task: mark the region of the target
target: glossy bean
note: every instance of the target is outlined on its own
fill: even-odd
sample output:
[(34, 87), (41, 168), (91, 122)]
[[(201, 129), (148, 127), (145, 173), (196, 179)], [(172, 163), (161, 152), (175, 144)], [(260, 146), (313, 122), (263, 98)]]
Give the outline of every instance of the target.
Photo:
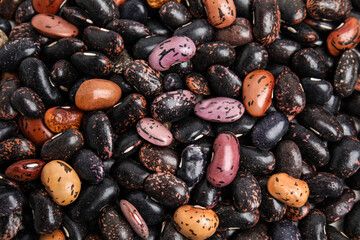
[(185, 6), (185, 5), (180, 2), (174, 1), (168, 1), (162, 5), (159, 10), (159, 14), (160, 18), (164, 24), (168, 26), (169, 28), (174, 30), (192, 21), (192, 16), (188, 9)]
[(84, 136), (85, 142), (89, 147), (95, 151), (100, 158), (105, 160), (111, 158), (113, 151), (113, 132), (111, 124), (107, 116), (104, 112), (100, 111), (95, 111), (87, 114), (84, 118), (82, 127), (83, 127)]
[(206, 174), (207, 179), (210, 183), (216, 187), (224, 187), (230, 184), (235, 178), (237, 172), (239, 168), (239, 158), (240, 160), (239, 147), (240, 147), (237, 139), (235, 135), (230, 132), (226, 132), (218, 135), (214, 142), (213, 148), (214, 150), (214, 155), (212, 161), (209, 165)]
[(189, 200), (190, 194), (188, 188), (184, 182), (178, 178), (168, 173), (156, 173), (152, 174), (145, 180), (144, 187), (146, 193), (162, 204), (168, 207), (173, 208), (186, 204)]
[[(95, 219), (103, 208), (113, 201), (118, 197), (120, 190), (117, 184), (113, 179), (109, 177), (105, 177), (103, 181), (96, 185), (88, 185), (83, 188), (77, 200), (69, 207), (68, 211), (69, 217), (73, 220), (77, 222), (86, 222), (90, 220)], [(88, 201), (91, 197), (92, 201)]]
[(153, 145), (149, 143), (145, 143), (139, 150), (139, 161), (147, 168), (152, 171), (159, 172), (159, 173), (164, 172), (168, 172), (175, 175), (179, 168), (180, 158), (177, 153), (177, 152), (172, 149), (168, 147), (160, 147)]
[(208, 22), (213, 26), (217, 28), (222, 28), (226, 27), (230, 25), (235, 21), (236, 15), (236, 8), (233, 0), (227, 1), (222, 1), (214, 2), (206, 0), (203, 0), (204, 7), (207, 15)]
[(74, 154), (84, 146), (84, 138), (81, 132), (77, 130), (70, 129), (65, 131), (54, 136), (43, 144), (41, 148), (41, 156), (43, 160), (48, 161), (52, 160), (61, 159), (65, 161), (69, 160)]
[(158, 45), (154, 48), (149, 56), (149, 62), (151, 67), (156, 70), (160, 71), (164, 71), (169, 69), (173, 65), (177, 63), (189, 61), (195, 54), (196, 47), (194, 43), (190, 38), (186, 37), (179, 37), (175, 36), (164, 41)]

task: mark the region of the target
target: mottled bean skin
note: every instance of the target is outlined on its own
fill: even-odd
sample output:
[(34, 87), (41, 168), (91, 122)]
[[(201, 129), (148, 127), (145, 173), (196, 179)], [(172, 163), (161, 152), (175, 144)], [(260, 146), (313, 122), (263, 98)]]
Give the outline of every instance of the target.
[(55, 160), (46, 164), (43, 169), (41, 173), (41, 181), (44, 186), (49, 193), (55, 203), (56, 202), (59, 206), (66, 206), (74, 202), (78, 197), (80, 193), (81, 187), (81, 183), (79, 177), (73, 168), (65, 162), (59, 160)]
[(298, 221), (304, 218), (310, 211), (310, 206), (309, 202), (306, 202), (303, 206), (299, 208), (295, 207), (291, 207), (287, 206), (286, 213), (286, 218), (292, 221)]
[(271, 230), (271, 235), (273, 240), (280, 240), (284, 239), (293, 240), (302, 240), (302, 238), (299, 230), (295, 224), (288, 220), (284, 219), (282, 219), (274, 224)]
[(340, 21), (346, 18), (346, 17), (350, 12), (351, 8), (351, 1), (347, 0), (343, 0), (341, 1), (337, 0), (333, 1), (325, 0), (307, 0), (306, 3), (307, 13), (313, 18), (318, 20), (323, 19), (327, 20), (328, 21)]
[(298, 147), (293, 141), (288, 140), (284, 140), (279, 142), (276, 148), (276, 164), (275, 171), (278, 172), (282, 172), (286, 173), (295, 178), (300, 178), (301, 176), (302, 164), (302, 157), (300, 151)]
[(41, 160), (35, 159), (30, 159), (28, 160), (24, 160), (18, 161), (14, 163), (7, 168), (5, 172), (6, 176), (18, 181), (31, 181), (39, 178), (40, 176), (41, 171), (46, 162)]
[(262, 196), (260, 187), (258, 182), (254, 176), (247, 172), (238, 172), (236, 177), (234, 180), (232, 185), (233, 189), (233, 197), (234, 205), (239, 211), (243, 212), (252, 211), (256, 209), (260, 206)]
[(315, 172), (310, 175), (306, 176), (303, 180), (308, 184), (310, 192), (310, 197), (318, 197), (322, 198), (331, 197), (335, 198), (340, 196), (344, 188), (344, 185), (343, 180), (332, 174), (327, 172)]
[(239, 101), (235, 99), (231, 98), (223, 97), (218, 97), (216, 98), (212, 98), (203, 100), (196, 104), (194, 111), (195, 115), (196, 115), (202, 119), (213, 122), (218, 122), (222, 123), (233, 122), (241, 118), (245, 111), (243, 104)]
[(26, 139), (20, 138), (10, 138), (0, 143), (0, 165), (6, 165), (13, 162), (24, 159), (30, 159), (35, 157), (36, 155), (36, 148), (35, 144), (30, 141)]
[(114, 205), (109, 205), (107, 206), (101, 210), (99, 218), (99, 225), (101, 234), (104, 240), (133, 240), (135, 236), (135, 234), (132, 229), (131, 227), (126, 220), (117, 210)]
[(299, 148), (302, 156), (303, 157), (318, 167), (325, 166), (329, 162), (330, 156), (329, 151), (326, 145), (322, 142), (320, 138), (316, 136), (313, 132), (302, 126), (298, 124), (290, 124), (288, 132), (285, 134), (284, 139), (290, 140), (295, 142)]
[(298, 114), (304, 110), (306, 102), (305, 93), (300, 83), (299, 79), (293, 72), (289, 71), (283, 71), (277, 78), (275, 84), (274, 91), (275, 103), (277, 108), (286, 115), (287, 115), (290, 120)]
[(312, 130), (318, 135), (327, 140), (335, 142), (340, 140), (344, 137), (343, 129), (338, 121), (335, 116), (334, 116), (322, 107), (318, 105), (314, 104), (307, 104), (302, 113), (299, 114), (298, 120), (303, 126), (307, 127)]
[(346, 215), (344, 223), (344, 233), (352, 239), (359, 239), (360, 237), (360, 230), (359, 226), (360, 210), (360, 202), (357, 202), (349, 213)]
[(327, 38), (327, 47), (331, 55), (336, 56), (340, 55), (342, 51), (354, 48), (360, 41), (360, 36), (359, 32), (360, 28), (360, 25), (356, 18), (351, 17), (347, 19), (346, 19), (344, 23), (344, 25), (337, 29), (336, 29), (329, 34)]
[(354, 90), (358, 78), (359, 66), (359, 59), (355, 52), (351, 50), (346, 50), (341, 56), (337, 64), (335, 72), (334, 81), (334, 91), (341, 97), (349, 97)]
[(0, 65), (1, 65), (0, 69), (3, 71), (12, 71), (16, 69), (23, 59), (24, 59), (31, 56), (36, 56), (38, 55), (40, 50), (40, 44), (35, 42), (31, 39), (27, 38), (21, 38), (23, 39), (19, 39), (7, 42), (0, 50)]
[(271, 176), (267, 184), (267, 188), (270, 194), (275, 198), (285, 204), (292, 207), (300, 207), (304, 205), (308, 199), (309, 195), (309, 189), (308, 184), (304, 181), (290, 177), (287, 173), (279, 173)]
[(213, 160), (208, 167), (206, 175), (209, 182), (216, 187), (224, 187), (230, 184), (234, 179), (239, 168), (239, 160), (240, 156), (239, 151), (239, 144), (237, 139), (235, 135), (230, 132), (226, 132), (218, 135), (215, 141), (213, 146), (214, 152)]
[(168, 207), (173, 208), (186, 204), (189, 201), (190, 195), (188, 188), (184, 182), (178, 178), (177, 178), (171, 174), (167, 173), (156, 173), (150, 175), (145, 181), (144, 186), (146, 193), (158, 201), (162, 204)]
[(173, 139), (172, 133), (162, 124), (154, 119), (150, 118), (142, 118), (137, 124), (136, 128), (139, 135), (143, 138), (149, 142), (158, 146), (169, 146), (171, 143)]
[(194, 43), (190, 38), (182, 36), (175, 36), (164, 41), (155, 47), (152, 51), (149, 57), (149, 62), (151, 67), (156, 70), (160, 71), (164, 71), (169, 69), (173, 65), (181, 62), (185, 62), (191, 59), (195, 54), (196, 47)]
[(52, 201), (48, 193), (42, 187), (32, 192), (29, 197), (29, 205), (33, 210), (33, 214), (34, 222), (33, 220), (34, 227), (37, 233), (42, 234), (48, 234), (53, 232), (60, 227), (62, 220), (62, 211), (59, 205)]
[(151, 113), (154, 119), (163, 122), (172, 122), (177, 121), (188, 116), (193, 110), (195, 106), (196, 100), (196, 95), (191, 92), (187, 90), (180, 89), (162, 94), (155, 98), (151, 105)]
[(177, 230), (188, 238), (195, 240), (202, 240), (212, 236), (215, 232), (219, 223), (218, 217), (214, 211), (209, 209), (203, 209), (202, 207), (187, 205), (183, 205), (176, 210), (174, 214), (174, 225)]
[(216, 1), (202, 0), (205, 10), (206, 10), (208, 22), (213, 26), (217, 28), (222, 28), (226, 27), (230, 25), (235, 21), (236, 15), (236, 9), (233, 0), (223, 1)]
[(280, 11), (279, 6), (276, 0), (266, 0), (268, 1), (255, 0), (253, 3), (254, 28), (254, 35), (258, 41), (259, 41), (263, 44), (268, 44), (274, 41), (279, 33), (280, 29)]
[(326, 221), (328, 225), (329, 224), (337, 221), (344, 217), (346, 214), (350, 212), (355, 203), (355, 193), (353, 190), (349, 189), (345, 189), (342, 193), (339, 197), (339, 198), (332, 199), (328, 199), (321, 203), (319, 207), (321, 211), (322, 210), (326, 217)]
[(260, 117), (264, 115), (266, 111), (270, 106), (272, 102), (272, 98), (271, 97), (275, 82), (274, 76), (269, 72), (265, 70), (255, 70), (246, 75), (243, 83), (242, 96), (242, 100), (245, 106), (247, 112), (254, 117)]

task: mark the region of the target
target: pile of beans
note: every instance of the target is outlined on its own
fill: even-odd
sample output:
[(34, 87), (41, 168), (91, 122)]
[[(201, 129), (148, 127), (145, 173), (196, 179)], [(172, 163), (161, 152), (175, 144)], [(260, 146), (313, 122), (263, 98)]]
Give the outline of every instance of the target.
[(329, 240), (360, 239), (360, 205), (355, 192), (360, 189), (360, 74), (359, 68), (360, 52), (357, 46), (360, 41), (360, 0), (185, 0), (13, 0), (3, 0), (0, 6), (0, 239), (133, 240), (137, 239), (160, 240), (221, 240)]

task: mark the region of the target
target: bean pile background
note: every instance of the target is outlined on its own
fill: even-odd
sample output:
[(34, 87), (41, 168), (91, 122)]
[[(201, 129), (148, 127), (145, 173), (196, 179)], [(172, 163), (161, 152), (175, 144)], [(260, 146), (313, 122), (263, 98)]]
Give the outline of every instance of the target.
[(354, 0), (98, 0), (3, 0), (0, 6), (0, 239), (115, 240), (149, 239), (154, 240), (221, 240), (327, 240), (360, 239), (360, 203), (357, 196), (360, 185), (360, 74), (359, 70), (360, 56), (360, 0)]

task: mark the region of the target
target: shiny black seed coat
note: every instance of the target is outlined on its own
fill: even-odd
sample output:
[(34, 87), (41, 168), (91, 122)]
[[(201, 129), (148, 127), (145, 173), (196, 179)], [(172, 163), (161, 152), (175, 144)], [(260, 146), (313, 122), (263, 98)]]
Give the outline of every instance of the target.
[(104, 167), (102, 162), (100, 158), (93, 152), (92, 151), (87, 149), (84, 149), (77, 152), (72, 161), (72, 166), (81, 179), (91, 184), (97, 184), (102, 181), (105, 175)]
[(65, 161), (69, 160), (74, 154), (84, 146), (84, 140), (83, 136), (80, 131), (73, 129), (69, 129), (50, 139), (43, 144), (41, 150), (41, 156), (44, 161), (56, 160), (61, 159)]
[(151, 68), (148, 63), (142, 60), (135, 60), (127, 66), (124, 76), (127, 82), (136, 89), (139, 93), (143, 94), (147, 98), (153, 99), (157, 95), (163, 92), (163, 87), (162, 78), (159, 72)]
[(360, 142), (357, 140), (355, 140), (351, 137), (345, 137), (339, 142), (333, 146), (331, 153), (331, 157), (330, 161), (328, 165), (329, 170), (337, 176), (341, 178), (347, 178), (357, 172), (360, 167)]
[(325, 78), (326, 74), (326, 67), (325, 62), (323, 58), (317, 51), (312, 48), (305, 48), (295, 53), (292, 58), (292, 68), (295, 73), (301, 78), (306, 77)]
[(134, 161), (129, 159), (125, 159), (125, 160), (118, 162), (115, 163), (112, 168), (112, 175), (118, 184), (123, 187), (130, 190), (143, 189), (144, 187), (144, 183), (146, 179), (150, 174), (150, 172), (145, 168), (137, 162)]
[(124, 41), (126, 45), (133, 45), (138, 39), (146, 37), (150, 35), (150, 30), (143, 24), (139, 22), (131, 20), (125, 19), (116, 19), (106, 24), (106, 28), (114, 31), (118, 33), (122, 36)]
[(125, 131), (129, 128), (135, 126), (138, 120), (145, 117), (147, 111), (146, 104), (147, 106), (146, 99), (141, 94), (133, 93), (122, 99), (121, 104), (117, 104), (107, 112), (110, 121), (113, 129), (115, 133), (120, 133)]
[(341, 194), (344, 188), (343, 180), (330, 173), (326, 172), (317, 172), (305, 177), (303, 180), (308, 184), (310, 192), (310, 197), (319, 197), (323, 198), (330, 197), (339, 197)]
[(88, 146), (95, 151), (100, 158), (105, 160), (110, 158), (113, 153), (113, 133), (111, 124), (107, 116), (104, 112), (100, 111), (97, 111), (86, 114), (83, 120), (83, 130), (85, 141)]
[(59, 205), (52, 201), (52, 200), (48, 193), (44, 189), (40, 188), (32, 192), (29, 197), (29, 204), (33, 211), (34, 227), (37, 233), (42, 234), (48, 234), (54, 232), (58, 228), (59, 228), (62, 221), (62, 211)]
[(46, 108), (60, 105), (63, 100), (59, 90), (54, 86), (51, 80), (50, 72), (42, 61), (31, 57), (26, 59), (22, 61), (19, 67), (19, 73), (20, 79), (23, 85), (30, 88), (34, 91), (40, 96), (44, 103)]
[(24, 197), (22, 193), (18, 188), (13, 185), (14, 183), (9, 180), (6, 178), (2, 178), (0, 182), (0, 199), (1, 203), (0, 208), (0, 217), (4, 217), (9, 215), (17, 209), (22, 208), (24, 201)]
[(90, 26), (84, 30), (84, 40), (86, 43), (92, 50), (100, 52), (108, 56), (113, 58), (119, 56), (124, 47), (124, 45), (122, 37), (117, 33), (113, 31), (99, 28), (100, 27)]
[(176, 29), (173, 35), (176, 36), (186, 36), (190, 38), (195, 44), (197, 46), (204, 43), (212, 41), (214, 37), (214, 30), (212, 26), (208, 24), (208, 22), (204, 19), (195, 19), (195, 20), (190, 23), (190, 24), (180, 27)]
[(288, 132), (285, 134), (284, 139), (290, 140), (295, 142), (299, 148), (303, 158), (308, 160), (316, 166), (319, 167), (326, 165), (329, 161), (330, 157), (329, 151), (326, 145), (322, 142), (320, 138), (316, 136), (313, 132), (302, 126), (298, 124), (290, 124)]
[(100, 78), (110, 74), (111, 71), (113, 66), (112, 63), (109, 58), (107, 58), (104, 54), (97, 52), (93, 51), (89, 51), (87, 52), (78, 52), (71, 56), (71, 62), (77, 69), (79, 71), (85, 74), (87, 74), (91, 76)]
[(47, 63), (48, 61), (52, 62), (55, 62), (62, 59), (69, 60), (71, 56), (77, 52), (83, 52), (87, 50), (87, 47), (83, 41), (77, 38), (61, 38), (61, 39), (48, 45), (47, 45), (42, 48), (42, 54)]
[(9, 77), (2, 80), (0, 84), (0, 118), (4, 120), (8, 120), (12, 119), (16, 117), (18, 113), (15, 107), (12, 106), (11, 101), (11, 97), (12, 95), (21, 85), (19, 80), (13, 77)]
[(247, 171), (251, 172), (254, 175), (270, 174), (274, 169), (275, 167), (275, 157), (273, 153), (269, 151), (265, 150), (262, 150), (252, 146), (247, 146), (241, 145), (240, 148), (240, 157), (239, 164), (240, 170)]
[(235, 59), (235, 50), (230, 44), (222, 42), (208, 42), (197, 46), (197, 47), (195, 56), (192, 59), (195, 69), (200, 72), (203, 72), (211, 66), (214, 65), (219, 64), (227, 67), (233, 63)]
[(218, 205), (214, 210), (217, 215), (219, 218), (219, 223), (218, 230), (227, 230), (227, 229), (235, 227), (240, 230), (244, 230), (249, 229), (255, 226), (259, 220), (259, 210), (256, 210), (247, 212), (243, 212), (237, 211), (235, 207), (231, 205), (223, 204)]
[(276, 79), (274, 90), (274, 96), (275, 104), (276, 108), (280, 110), (283, 113), (288, 116), (294, 116), (301, 112), (304, 108), (306, 103), (305, 93), (300, 83), (299, 79), (293, 72), (289, 71), (283, 71)]
[(76, 0), (76, 4), (81, 8), (87, 11), (88, 13), (94, 21), (95, 23), (101, 26), (105, 26), (108, 22), (114, 19), (119, 18), (119, 13), (118, 8), (113, 0)]
[(347, 97), (351, 95), (351, 94), (354, 90), (358, 78), (359, 66), (359, 61), (358, 57), (355, 52), (351, 50), (346, 50), (341, 56), (337, 64), (334, 77), (334, 91), (341, 97)]
[(322, 107), (318, 105), (312, 104), (307, 104), (304, 110), (299, 114), (298, 119), (300, 123), (304, 126), (312, 129), (316, 131), (316, 133), (327, 140), (332, 141), (340, 141), (344, 134), (343, 129), (338, 121), (335, 116), (330, 113)]
[(181, 3), (174, 1), (169, 1), (164, 4), (163, 4), (159, 10), (159, 14), (161, 19), (163, 23), (169, 27), (170, 29), (174, 30), (192, 21), (192, 16), (189, 10)]
[(300, 151), (298, 147), (293, 141), (287, 140), (282, 140), (284, 141), (280, 141), (276, 147), (276, 166), (275, 171), (279, 173), (283, 172), (288, 174), (290, 176), (298, 179), (301, 177), (302, 165), (302, 157)]
[(171, 174), (167, 173), (156, 173), (150, 175), (146, 180), (144, 184), (144, 188), (146, 193), (151, 197), (158, 201), (162, 204), (168, 207), (173, 208), (186, 204), (189, 200), (190, 195), (189, 190), (185, 183)]
[(119, 12), (122, 19), (128, 19), (136, 21), (145, 24), (148, 19), (148, 12), (146, 4), (143, 2), (138, 0), (134, 0), (132, 1), (127, 1), (119, 7)]
[(45, 111), (45, 107), (41, 98), (31, 89), (26, 87), (23, 87), (18, 89), (14, 92), (13, 93), (11, 97), (11, 104), (23, 115), (30, 118), (40, 118)]
[(201, 146), (193, 144), (191, 144), (184, 149), (181, 154), (181, 166), (177, 172), (177, 176), (181, 179), (186, 183), (188, 187), (192, 187), (198, 183), (203, 176), (205, 172), (207, 164), (208, 156), (203, 151)]
[(96, 218), (102, 209), (107, 205), (113, 201), (118, 197), (120, 190), (117, 184), (113, 179), (109, 177), (105, 177), (103, 181), (96, 185), (88, 185), (83, 187), (77, 200), (72, 204), (70, 206), (68, 210), (68, 214), (71, 219), (76, 222), (87, 222)]
[(221, 189), (213, 186), (213, 185), (209, 183), (205, 177), (192, 189), (191, 194), (190, 202), (195, 205), (199, 205), (208, 208), (213, 208), (217, 205), (220, 200)]
[(135, 206), (135, 207), (139, 212), (143, 218), (146, 223), (150, 226), (155, 225), (160, 223), (165, 219), (165, 215), (167, 211), (165, 207), (165, 206), (162, 205), (152, 200), (148, 195), (141, 191), (130, 192), (126, 197), (127, 202), (128, 201)]
[(293, 55), (295, 53), (301, 49), (301, 45), (298, 43), (289, 39), (277, 39), (277, 40), (270, 44), (266, 46), (267, 51), (269, 55), (271, 62), (275, 62), (281, 64), (287, 64), (290, 62)]
[(253, 144), (257, 147), (264, 150), (268, 150), (274, 147), (280, 140), (287, 131), (289, 127), (289, 123), (287, 117), (283, 114), (279, 112), (272, 112), (256, 123), (252, 130), (251, 136)]
[(276, 222), (282, 219), (284, 216), (286, 212), (286, 205), (272, 197), (268, 191), (267, 190), (267, 184), (268, 178), (261, 177), (258, 181), (261, 189), (261, 196), (262, 194), (261, 204), (259, 208), (260, 212), (261, 219), (262, 219), (267, 222)]
[(93, 24), (93, 22), (91, 19), (91, 18), (87, 12), (82, 9), (78, 7), (64, 6), (61, 10), (63, 16), (66, 20), (80, 28), (85, 27), (86, 27)]
[(133, 128), (119, 135), (114, 144), (114, 150), (113, 157), (117, 159), (120, 158), (126, 158), (139, 150), (143, 142), (143, 139), (138, 135), (137, 130)]
[(301, 78), (301, 83), (306, 95), (306, 100), (308, 103), (312, 103), (316, 104), (323, 105), (330, 99), (333, 93), (333, 88), (330, 82), (329, 82), (325, 80), (314, 78), (303, 78), (302, 80)]
[(52, 81), (55, 85), (63, 91), (68, 92), (71, 88), (81, 76), (80, 74), (73, 64), (66, 60), (59, 60), (53, 65), (51, 73)]
[(196, 141), (204, 136), (208, 135), (210, 133), (211, 129), (211, 125), (210, 123), (192, 115), (189, 116), (179, 121), (173, 123), (172, 126), (171, 131), (176, 140), (181, 142), (184, 143), (191, 143)]
[(339, 198), (332, 199), (328, 199), (321, 203), (319, 208), (325, 214), (326, 218), (326, 223), (329, 224), (334, 222), (337, 221), (345, 216), (351, 210), (355, 203), (355, 197), (356, 199), (355, 193), (353, 190), (349, 189), (345, 189), (342, 193), (339, 197)]
[(219, 123), (214, 125), (216, 126), (213, 126), (213, 129), (216, 134), (218, 134), (222, 132), (229, 131), (233, 132), (236, 135), (245, 135), (249, 133), (254, 125), (255, 125), (256, 119), (256, 118), (252, 116), (245, 112), (242, 117), (238, 120), (233, 122), (227, 123)]
[(266, 68), (268, 61), (269, 56), (267, 51), (265, 47), (258, 43), (254, 42), (253, 42), (244, 46), (238, 54), (234, 63), (234, 72), (241, 78), (239, 79), (244, 79), (248, 73), (249, 73), (255, 70), (258, 70)]
[(297, 226), (292, 222), (288, 220), (284, 219), (274, 223), (271, 230), (271, 235), (274, 240), (286, 239), (291, 240), (301, 240), (302, 238), (299, 230)]
[(152, 50), (159, 44), (167, 39), (168, 38), (164, 36), (160, 36), (154, 35), (156, 36), (152, 36), (144, 38), (140, 38), (133, 46), (132, 51), (134, 59), (140, 59), (147, 60)]
[(242, 82), (238, 76), (232, 71), (228, 68), (221, 65), (212, 65), (207, 71), (207, 80), (209, 84), (211, 92), (216, 96), (223, 97), (237, 98), (239, 97), (241, 92)]
[(324, 213), (317, 209), (312, 209), (306, 217), (300, 221), (298, 227), (301, 233), (302, 238), (305, 240), (315, 240), (313, 239), (321, 240), (325, 240), (327, 239), (325, 230), (326, 220)]

